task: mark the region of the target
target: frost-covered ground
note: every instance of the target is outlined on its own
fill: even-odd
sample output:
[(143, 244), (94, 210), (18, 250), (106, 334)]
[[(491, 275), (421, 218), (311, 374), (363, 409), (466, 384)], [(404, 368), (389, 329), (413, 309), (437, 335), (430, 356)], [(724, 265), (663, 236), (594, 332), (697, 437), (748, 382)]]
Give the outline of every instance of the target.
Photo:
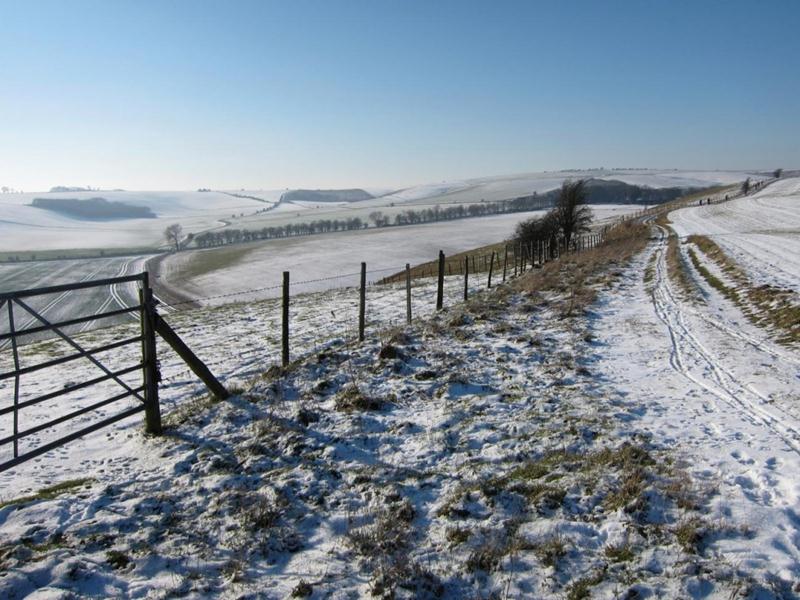
[[(593, 330), (601, 346), (595, 366), (623, 397), (634, 399), (641, 413), (636, 426), (659, 445), (675, 448), (678, 458), (685, 463), (695, 482), (716, 490), (703, 518), (710, 524), (730, 521), (747, 523), (750, 535), (716, 540), (706, 550), (731, 566), (754, 570), (772, 578), (778, 597), (794, 597), (800, 576), (800, 482), (797, 477), (800, 462), (800, 354), (796, 348), (781, 346), (774, 342), (775, 334), (751, 325), (737, 307), (724, 298), (693, 271), (694, 281), (702, 290), (704, 301), (688, 300), (668, 277), (663, 238), (627, 272), (618, 289), (604, 297), (597, 308)], [(649, 262), (652, 279), (646, 285), (642, 276)]]
[(770, 284), (800, 292), (800, 211), (800, 178), (788, 178), (774, 183), (753, 195), (724, 203), (694, 207), (673, 214), (674, 229), (681, 235), (700, 234), (709, 236), (717, 243), (760, 284)]
[[(408, 597), (793, 598), (800, 592), (800, 518), (798, 380), (800, 357), (795, 346), (775, 344), (775, 332), (752, 325), (737, 306), (684, 261), (701, 301), (686, 293), (667, 275), (666, 237), (657, 235), (631, 265), (614, 265), (592, 285), (601, 286), (598, 301), (586, 312), (564, 310), (574, 302), (569, 290), (533, 293), (503, 289), (461, 308), (453, 305), (461, 283), (451, 280), (449, 309), (425, 323), (384, 333), (372, 329), (366, 343), (322, 342), (325, 323), (349, 315), (338, 331), (353, 331), (355, 296), (310, 295), (298, 301), (293, 320), (311, 355), (288, 371), (249, 379), (271, 362), (259, 357), (256, 339), (276, 323), (256, 314), (262, 303), (202, 310), (192, 322), (167, 314), (194, 343), (230, 328), (229, 344), (208, 346), (209, 360), (225, 361), (244, 340), (254, 340), (251, 368), (228, 378), (241, 392), (227, 402), (175, 402), (165, 438), (146, 438), (134, 427), (116, 433), (111, 445), (126, 452), (83, 465), (79, 475), (93, 479), (60, 496), (0, 508), (0, 594), (13, 598), (35, 591), (48, 598), (67, 592), (96, 596), (285, 597), (289, 595), (339, 598), (378, 595)], [(397, 294), (372, 287), (373, 302), (395, 306)], [(23, 493), (13, 480), (2, 479), (6, 499)], [(75, 464), (68, 446), (59, 457), (63, 465)], [(402, 308), (386, 321), (402, 322)]]
[(714, 523), (713, 534), (700, 519), (710, 491), (690, 484), (665, 447), (651, 443), (639, 425), (642, 410), (637, 399), (619, 394), (595, 367), (596, 351), (585, 314), (564, 318), (563, 296), (504, 292), (437, 316), (431, 323), (375, 336), (362, 345), (334, 344), (288, 372), (257, 379), (241, 394), (226, 402), (185, 405), (168, 418), (168, 435), (160, 439), (139, 439), (138, 465), (111, 465), (100, 483), (82, 484), (68, 496), (0, 509), (3, 570), (0, 589), (5, 596), (56, 595), (64, 590), (95, 596), (167, 597), (171, 595), (282, 598), (289, 595), (322, 597), (536, 597), (605, 597), (694, 597), (710, 590), (725, 598), (740, 589), (767, 590), (763, 573), (713, 557), (706, 546), (752, 536), (745, 523), (731, 518)]
[[(238, 303), (215, 308), (181, 311), (161, 310), (166, 320), (224, 384), (230, 387), (242, 386), (250, 377), (280, 362), (281, 305), (277, 299), (258, 302)], [(35, 459), (24, 467), (0, 473), (0, 502), (8, 497), (35, 490), (89, 471), (102, 474), (115, 465), (131, 465), (140, 454), (140, 416), (135, 416)], [(358, 311), (358, 289), (342, 288), (319, 294), (293, 294), (290, 312), (292, 357), (296, 358), (328, 346), (334, 340), (353, 339), (357, 333)], [(205, 389), (180, 358), (160, 339), (157, 345), (162, 377), (160, 396), (163, 409), (168, 412), (205, 394)], [(20, 411), (19, 430), (24, 430), (123, 391), (116, 383), (106, 382)], [(24, 402), (62, 387), (102, 375), (101, 370), (83, 359), (21, 377), (20, 401)], [(404, 286), (369, 286), (367, 293), (367, 331), (375, 331), (404, 323), (406, 314)], [(28, 437), (20, 444), (20, 451), (35, 447), (135, 405), (136, 400), (130, 399), (93, 412), (73, 421)], [(73, 349), (57, 339), (23, 346), (20, 350), (22, 367), (74, 353)], [(93, 330), (75, 337), (76, 342), (88, 349), (137, 335), (138, 322), (127, 326)], [(412, 292), (412, 309), (415, 319), (430, 315), (435, 307), (435, 286), (432, 280), (414, 281)], [(97, 355), (103, 364), (116, 370), (136, 364), (140, 359), (137, 345)], [(463, 281), (459, 276), (446, 279), (445, 305), (455, 305), (463, 299)], [(12, 403), (14, 380), (0, 380), (0, 396), (3, 407)], [(4, 345), (0, 351), (0, 374), (13, 369), (11, 349)], [(0, 417), (0, 439), (13, 432), (11, 414)], [(141, 372), (135, 372), (121, 379), (133, 387), (141, 384)], [(485, 276), (471, 278), (470, 287), (473, 292), (486, 285)], [(6, 445), (0, 452), (0, 460), (10, 459), (12, 448)]]

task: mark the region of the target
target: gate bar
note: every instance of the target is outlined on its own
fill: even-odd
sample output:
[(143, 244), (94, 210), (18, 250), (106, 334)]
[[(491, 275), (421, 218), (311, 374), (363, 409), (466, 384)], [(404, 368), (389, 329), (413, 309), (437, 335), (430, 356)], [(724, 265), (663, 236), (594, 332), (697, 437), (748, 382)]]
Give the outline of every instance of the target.
[[(77, 384), (28, 400), (19, 403), (18, 408), (20, 409), (35, 405), (50, 399), (64, 395), (72, 392), (81, 389), (130, 373), (143, 368), (144, 362), (133, 366)], [(13, 411), (14, 407), (8, 407), (0, 408), (0, 416)], [(141, 399), (137, 393), (133, 392), (140, 401)], [(134, 391), (129, 389), (129, 393)]]
[[(107, 374), (111, 374), (111, 371), (103, 365), (97, 359), (90, 355), (86, 355), (85, 351), (80, 345), (65, 334), (57, 327), (53, 326), (53, 331), (60, 337), (74, 348), (99, 368)], [(34, 316), (46, 324), (50, 324), (44, 317), (40, 315), (21, 300), (17, 299), (16, 302)], [(115, 381), (126, 390), (133, 391), (130, 386), (121, 380), (115, 377)], [(137, 396), (140, 400), (145, 401), (142, 397), (137, 394)]]
[[(133, 306), (102, 313), (95, 315), (82, 317), (21, 330), (16, 332), (16, 337), (20, 337), (54, 329), (58, 327), (64, 327), (111, 317), (140, 310), (141, 306)], [(0, 341), (11, 338), (11, 333), (0, 334)], [(21, 304), (19, 300), (16, 301)]]
[(0, 472), (7, 470), (21, 463), (59, 447), (69, 442), (107, 426), (144, 410), (144, 405), (137, 405), (130, 409), (61, 438), (30, 451), (14, 459), (0, 464)]
[(0, 293), (0, 300), (12, 299), (70, 291), (121, 283), (143, 281), (144, 279), (144, 274), (137, 274), (120, 277), (101, 279), (69, 284), (65, 284), (17, 291)]
[[(132, 395), (130, 392), (124, 392), (113, 397), (108, 398), (59, 417), (47, 422), (18, 433), (15, 435), (0, 439), (0, 447), (13, 440), (15, 441), (44, 430), (86, 413), (97, 409), (123, 399)], [(143, 390), (145, 386), (141, 386), (137, 391)]]
[[(0, 373), (0, 381), (7, 379), (16, 375), (24, 375), (44, 369), (66, 363), (84, 356), (81, 354), (73, 354), (68, 356), (62, 357), (27, 367), (21, 368), (13, 372)], [(87, 355), (96, 354), (114, 349), (138, 342), (142, 341), (142, 336), (138, 336), (130, 338), (85, 351)]]

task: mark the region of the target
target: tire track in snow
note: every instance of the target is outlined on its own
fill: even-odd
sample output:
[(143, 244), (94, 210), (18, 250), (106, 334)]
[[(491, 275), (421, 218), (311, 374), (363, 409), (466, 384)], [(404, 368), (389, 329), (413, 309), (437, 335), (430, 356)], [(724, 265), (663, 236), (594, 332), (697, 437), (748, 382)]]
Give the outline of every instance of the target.
[[(671, 341), (670, 363), (673, 369), (712, 394), (716, 398), (741, 413), (750, 423), (767, 428), (795, 452), (800, 454), (800, 429), (793, 418), (773, 405), (769, 406), (781, 415), (775, 415), (763, 406), (769, 402), (766, 398), (748, 385), (742, 383), (728, 370), (719, 363), (686, 323), (685, 314), (670, 287), (666, 270), (666, 233), (660, 226), (661, 238), (656, 253), (655, 283), (652, 296), (657, 317), (667, 326)], [(700, 375), (690, 366), (692, 360), (700, 370)]]

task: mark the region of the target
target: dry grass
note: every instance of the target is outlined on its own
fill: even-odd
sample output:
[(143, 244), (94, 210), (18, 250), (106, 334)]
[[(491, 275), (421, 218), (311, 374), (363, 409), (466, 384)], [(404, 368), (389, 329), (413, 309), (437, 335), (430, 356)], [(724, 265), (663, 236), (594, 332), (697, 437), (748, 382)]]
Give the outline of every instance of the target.
[[(445, 257), (445, 275), (463, 274), (465, 260), (468, 256), (470, 260), (469, 267), (470, 276), (474, 273), (488, 273), (492, 253), (495, 252), (493, 281), (501, 281), (506, 246), (508, 246), (508, 255), (507, 264), (513, 274), (514, 254), (514, 244), (505, 241), (488, 245)], [(437, 259), (411, 267), (411, 279), (415, 279), (438, 276), (438, 257)], [(405, 281), (405, 271), (388, 276), (378, 283), (393, 283)]]
[(797, 302), (797, 295), (792, 291), (769, 285), (755, 286), (741, 267), (734, 261), (712, 240), (706, 236), (693, 235), (688, 238), (703, 254), (717, 265), (736, 285), (736, 289), (728, 286), (706, 268), (695, 252), (689, 251), (694, 266), (709, 284), (742, 309), (744, 313), (754, 324), (772, 329), (779, 333), (778, 342), (789, 345), (800, 342), (800, 306)]
[(568, 317), (578, 313), (595, 301), (598, 292), (597, 283), (609, 287), (622, 272), (611, 267), (622, 267), (632, 258), (644, 249), (649, 239), (649, 226), (638, 222), (627, 221), (609, 230), (604, 243), (597, 247), (580, 253), (563, 255), (560, 260), (547, 263), (540, 269), (530, 271), (513, 282), (512, 286), (519, 290), (529, 292), (554, 291), (563, 294), (560, 309), (562, 316)]
[(695, 299), (699, 298), (698, 291), (694, 283), (690, 278), (680, 252), (678, 237), (672, 232), (668, 239), (668, 243), (665, 257), (667, 268), (667, 274), (670, 279), (677, 284), (682, 294), (689, 298)]

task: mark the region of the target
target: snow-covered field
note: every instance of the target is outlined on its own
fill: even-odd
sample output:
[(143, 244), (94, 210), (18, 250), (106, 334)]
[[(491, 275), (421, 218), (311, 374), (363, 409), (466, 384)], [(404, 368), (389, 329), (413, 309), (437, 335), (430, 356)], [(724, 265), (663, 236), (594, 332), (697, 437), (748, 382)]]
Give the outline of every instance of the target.
[[(747, 177), (762, 178), (758, 173), (743, 171), (687, 171), (655, 170), (579, 170), (498, 176), (420, 185), (389, 193), (371, 200), (351, 203), (283, 203), (272, 210), (285, 190), (244, 190), (232, 192), (144, 192), (122, 191), (13, 193), (0, 195), (0, 252), (86, 249), (157, 248), (164, 244), (162, 232), (171, 223), (181, 223), (186, 234), (227, 226), (252, 229), (314, 220), (359, 217), (366, 222), (371, 211), (380, 210), (391, 216), (415, 204), (466, 203), (506, 199), (557, 188), (565, 178), (590, 177), (619, 180), (652, 187), (696, 187), (741, 181)], [(156, 219), (133, 219), (113, 221), (84, 221), (30, 206), (36, 197), (85, 199), (95, 197), (148, 207), (157, 215)]]
[[(235, 215), (250, 214), (271, 206), (270, 202), (262, 202), (215, 192), (98, 192), (85, 192), (0, 194), (0, 252), (16, 252), (30, 250), (65, 250), (86, 248), (99, 249), (158, 247), (164, 244), (163, 231), (166, 226), (176, 222), (182, 224), (185, 233), (194, 232), (222, 226)], [(59, 213), (30, 206), (34, 198), (67, 198), (86, 199), (100, 196), (110, 201), (148, 207), (156, 214), (156, 218), (106, 221), (92, 221), (76, 219)]]
[(675, 230), (681, 235), (700, 234), (709, 236), (718, 244), (760, 284), (768, 284), (800, 292), (800, 207), (800, 178), (790, 178), (773, 183), (754, 195), (723, 203), (695, 207), (678, 211), (670, 215)]
[[(530, 212), (399, 227), (394, 227), (300, 237), (198, 251), (186, 251), (171, 255), (162, 263), (160, 280), (192, 298), (202, 298), (201, 303), (209, 305), (279, 296), (282, 271), (289, 271), (293, 282), (312, 282), (294, 286), (298, 291), (307, 292), (357, 284), (360, 262), (366, 262), (370, 281), (376, 281), (389, 274), (400, 271), (407, 262), (412, 265), (434, 260), (442, 249), (447, 255), (498, 242), (511, 236), (517, 223), (542, 213)], [(599, 225), (640, 209), (636, 205), (592, 205), (595, 220)], [(237, 252), (234, 263), (224, 262), (215, 270), (203, 266), (214, 262), (213, 254)], [(190, 279), (185, 274), (194, 270), (194, 263), (204, 272)]]
[[(145, 257), (116, 257), (85, 260), (63, 260), (5, 264), (0, 264), (0, 291), (6, 292), (118, 277), (142, 273)], [(138, 304), (138, 286), (133, 282), (83, 290), (36, 296), (24, 299), (26, 303), (41, 316), (53, 322), (108, 312)], [(14, 309), (16, 331), (40, 325), (41, 321), (16, 305)], [(9, 323), (7, 307), (0, 311), (0, 333), (9, 333)], [(101, 323), (90, 322), (66, 328), (66, 332), (86, 331)], [(131, 320), (125, 315), (105, 320), (102, 326)], [(0, 350), (9, 347), (8, 341), (4, 340), (0, 342)], [(21, 338), (20, 343), (28, 343), (30, 338)]]
[[(351, 344), (357, 300), (353, 289), (297, 297), (292, 320), (299, 350), (311, 354), (287, 373), (258, 377), (277, 357), (278, 306), (274, 300), (166, 314), (183, 336), (241, 393), (227, 402), (187, 401), (200, 390), (165, 354), (162, 359), (168, 435), (147, 439), (133, 423), (66, 447), (47, 458), (1, 475), (2, 496), (9, 499), (46, 482), (78, 476), (94, 479), (59, 497), (0, 507), (0, 594), (6, 597), (71, 593), (98, 596), (165, 597), (169, 595), (284, 598), (289, 595), (340, 598), (392, 593), (399, 597), (794, 598), (800, 593), (800, 395), (800, 353), (795, 345), (775, 344), (775, 332), (754, 326), (737, 306), (684, 261), (699, 299), (686, 295), (668, 275), (665, 231), (654, 227), (655, 237), (631, 265), (613, 265), (591, 310), (564, 317), (570, 293), (526, 293), (503, 289), (464, 308), (455, 307), (461, 278), (448, 281), (448, 311), (402, 332), (381, 333), (377, 325), (403, 322), (403, 290), (372, 286), (368, 303), (377, 314), (365, 345)], [(777, 182), (756, 195), (730, 202), (743, 215), (781, 214), (773, 229), (798, 217), (800, 204), (775, 199), (795, 194), (791, 182)], [(712, 234), (719, 223), (711, 206), (671, 214), (677, 228), (690, 221), (695, 233)], [(745, 265), (752, 279), (776, 282), (767, 262), (754, 259)], [(432, 308), (432, 285), (416, 287), (415, 308)], [(736, 228), (728, 216), (726, 242), (750, 234), (750, 227)], [(788, 269), (780, 286), (798, 289)]]

